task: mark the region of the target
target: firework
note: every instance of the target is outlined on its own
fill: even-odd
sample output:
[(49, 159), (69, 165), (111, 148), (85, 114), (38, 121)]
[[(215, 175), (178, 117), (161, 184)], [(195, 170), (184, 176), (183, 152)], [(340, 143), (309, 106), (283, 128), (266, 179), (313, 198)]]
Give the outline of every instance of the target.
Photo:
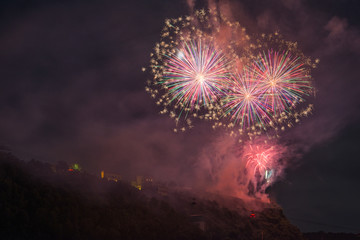
[(248, 128), (254, 125), (258, 125), (264, 127), (271, 121), (271, 117), (268, 111), (268, 107), (269, 108), (264, 100), (264, 89), (261, 83), (254, 77), (253, 72), (248, 69), (246, 69), (240, 74), (233, 75), (232, 80), (232, 88), (223, 100), (224, 104), (223, 106), (225, 115), (229, 115), (231, 119), (235, 124), (239, 124), (241, 128)]
[[(223, 116), (228, 116), (231, 121), (231, 124), (215, 123), (215, 127), (221, 126), (234, 127), (239, 128), (239, 134), (243, 136), (244, 132), (251, 139), (262, 134), (261, 133), (267, 131), (267, 135), (271, 138), (279, 136), (278, 132), (292, 127), (294, 123), (298, 123), (300, 118), (309, 115), (313, 108), (311, 103), (305, 108), (299, 110), (299, 107), (313, 91), (311, 80), (309, 73), (309, 61), (300, 52), (295, 50), (293, 46), (288, 48), (292, 50), (293, 55), (288, 51), (279, 52), (272, 50), (264, 51), (256, 58), (254, 57), (252, 63), (248, 63), (243, 69), (240, 74), (233, 75), (231, 88), (223, 99), (222, 104), (221, 121), (226, 121)], [(287, 42), (282, 42), (283, 46), (292, 45)], [(235, 132), (231, 131), (230, 135), (239, 135)], [(268, 131), (271, 129), (275, 131)]]
[(154, 50), (150, 55), (150, 69), (153, 79), (147, 81), (146, 91), (156, 100), (156, 104), (163, 107), (160, 114), (167, 114), (177, 122), (174, 132), (181, 132), (193, 127), (194, 118), (213, 121), (213, 128), (228, 128), (231, 136), (247, 135), (251, 140), (265, 132), (270, 138), (279, 137), (279, 131), (291, 127), (299, 121), (300, 117), (307, 116), (313, 109), (311, 104), (304, 108), (304, 103), (313, 90), (311, 82), (310, 69), (316, 67), (314, 63), (299, 50), (296, 42), (285, 41), (277, 32), (273, 34), (263, 34), (259, 37), (252, 38), (246, 34), (245, 28), (240, 26), (239, 22), (232, 22), (214, 9), (207, 11), (203, 10), (195, 11), (193, 15), (171, 19), (166, 19), (159, 42), (155, 44)]
[(172, 54), (166, 56), (165, 67), (163, 77), (158, 83), (166, 88), (170, 96), (170, 102), (175, 101), (176, 103), (184, 108), (190, 108), (190, 110), (198, 110), (200, 105), (206, 107), (216, 100), (229, 88), (228, 83), (228, 76), (229, 74), (227, 69), (229, 62), (225, 57), (220, 50), (216, 49), (214, 45), (211, 42), (200, 39), (196, 41), (192, 40), (181, 43), (180, 47)]
[(231, 136), (240, 136), (229, 140), (243, 143), (238, 148), (223, 148), (224, 154), (209, 154), (208, 161), (215, 166), (211, 170), (214, 181), (223, 190), (222, 181), (226, 181), (226, 191), (230, 190), (239, 193), (237, 188), (251, 196), (259, 197), (264, 193), (266, 188), (281, 175), (286, 162), (284, 154), (285, 148), (271, 139), (279, 136), (279, 132), (292, 127), (294, 123), (298, 123), (300, 118), (308, 116), (313, 111), (313, 105), (304, 103), (314, 90), (311, 82), (310, 69), (316, 67), (317, 59), (314, 63), (299, 50), (296, 42), (285, 41), (277, 32), (273, 34), (262, 34), (258, 38), (248, 36), (244, 28), (237, 22), (233, 22), (221, 14), (219, 9), (194, 11), (194, 15), (170, 19), (166, 19), (159, 42), (155, 44), (154, 50), (150, 55), (150, 71), (153, 78), (147, 80), (146, 90), (162, 109), (159, 113), (168, 115), (177, 122), (173, 132), (181, 132), (193, 127), (193, 118), (213, 121), (213, 128), (227, 128)]
[[(245, 58), (234, 51), (230, 46), (246, 45), (249, 37), (238, 22), (231, 22), (214, 10), (196, 10), (193, 15), (170, 19), (166, 19), (159, 42), (155, 44), (154, 50), (150, 55), (150, 67), (141, 69), (145, 72), (149, 69), (153, 78), (148, 80), (145, 89), (155, 101), (157, 105), (162, 106), (161, 114), (167, 114), (176, 121), (175, 133), (193, 127), (194, 119), (220, 121), (221, 111), (220, 100), (229, 89), (228, 79), (235, 66), (240, 66)], [(237, 44), (233, 41), (232, 37), (236, 37)]]
[(265, 172), (271, 169), (274, 159), (274, 151), (272, 147), (266, 148), (259, 146), (260, 145), (255, 146), (249, 145), (249, 149), (247, 151), (244, 156), (245, 156), (246, 160), (247, 160), (246, 167), (252, 169), (254, 174), (258, 171), (262, 176), (265, 176)]
[(288, 51), (284, 52), (280, 52), (269, 50), (266, 54), (264, 51), (259, 60), (249, 68), (253, 71), (254, 76), (262, 87), (264, 92), (263, 99), (264, 104), (270, 107), (271, 112), (276, 115), (288, 110), (292, 107), (295, 107), (299, 102), (303, 100), (303, 96), (308, 96), (311, 92), (311, 86), (308, 73), (299, 57), (292, 57)]

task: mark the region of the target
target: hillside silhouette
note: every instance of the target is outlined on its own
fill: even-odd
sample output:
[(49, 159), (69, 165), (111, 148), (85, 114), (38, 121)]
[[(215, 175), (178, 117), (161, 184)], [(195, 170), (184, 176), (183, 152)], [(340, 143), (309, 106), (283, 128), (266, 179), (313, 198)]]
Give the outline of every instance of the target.
[(206, 193), (199, 193), (189, 190), (182, 190), (174, 186), (167, 186), (165, 191), (159, 191), (159, 186), (153, 185), (140, 191), (125, 181), (111, 181), (80, 171), (68, 171), (66, 163), (62, 162), (53, 165), (34, 160), (27, 162), (21, 161), (8, 152), (0, 152), (0, 223), (1, 239), (155, 239), (280, 239), (303, 239), (302, 235), (298, 228), (290, 224), (279, 207), (269, 206), (257, 211), (249, 211), (242, 200)]

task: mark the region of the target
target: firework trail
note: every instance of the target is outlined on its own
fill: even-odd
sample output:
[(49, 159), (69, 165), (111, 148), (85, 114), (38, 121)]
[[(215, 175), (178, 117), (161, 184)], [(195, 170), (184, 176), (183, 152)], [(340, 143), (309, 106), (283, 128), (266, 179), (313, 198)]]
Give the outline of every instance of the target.
[(281, 52), (270, 50), (266, 54), (264, 51), (259, 61), (256, 61), (250, 69), (254, 72), (254, 76), (262, 87), (264, 92), (263, 99), (264, 104), (270, 107), (271, 112), (276, 115), (288, 110), (298, 104), (301, 99), (302, 101), (304, 95), (308, 96), (310, 93), (312, 88), (309, 80), (309, 76), (303, 64), (298, 57), (292, 57), (287, 51)]
[(228, 74), (227, 67), (230, 63), (221, 52), (220, 50), (216, 49), (214, 45), (204, 40), (200, 39), (196, 41), (192, 40), (187, 42), (183, 42), (175, 53), (167, 56), (163, 78), (163, 79), (158, 83), (166, 87), (171, 98), (170, 101), (174, 101), (184, 108), (190, 108), (190, 110), (199, 110), (200, 105), (206, 107), (218, 99), (220, 95), (224, 94), (224, 91), (229, 88), (228, 83)]

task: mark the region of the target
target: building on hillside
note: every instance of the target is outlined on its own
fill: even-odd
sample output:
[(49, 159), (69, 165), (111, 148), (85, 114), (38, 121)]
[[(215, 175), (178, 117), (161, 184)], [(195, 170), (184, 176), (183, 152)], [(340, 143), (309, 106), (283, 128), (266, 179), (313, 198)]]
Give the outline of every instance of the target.
[(142, 187), (146, 189), (147, 187), (148, 189), (152, 188), (154, 183), (153, 182), (153, 178), (148, 176), (146, 178), (145, 176), (142, 180)]
[(143, 177), (141, 176), (136, 176), (136, 180), (135, 181), (131, 181), (131, 185), (139, 190), (142, 190), (143, 188)]
[(142, 190), (142, 177), (140, 176), (136, 176), (136, 180), (135, 181), (131, 181), (131, 185), (139, 190)]
[(81, 171), (81, 167), (80, 166), (78, 163), (75, 163), (71, 165), (68, 169), (69, 172), (80, 172)]
[(148, 189), (152, 187), (153, 185), (153, 178), (148, 176), (144, 177), (145, 176), (136, 176), (136, 180), (135, 181), (131, 181), (131, 185), (139, 190)]
[(117, 182), (122, 180), (122, 176), (118, 174), (105, 172), (103, 171), (101, 171), (101, 179), (107, 179), (109, 181), (113, 181)]

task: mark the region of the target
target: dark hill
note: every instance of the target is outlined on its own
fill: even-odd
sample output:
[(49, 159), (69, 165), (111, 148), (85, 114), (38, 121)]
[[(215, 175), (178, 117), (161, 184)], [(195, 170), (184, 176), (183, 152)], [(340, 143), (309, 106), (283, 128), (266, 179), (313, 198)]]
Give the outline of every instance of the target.
[(298, 229), (287, 221), (279, 207), (268, 208), (256, 212), (256, 217), (250, 217), (241, 200), (203, 194), (196, 194), (190, 191), (182, 191), (178, 189), (168, 189), (166, 194), (159, 194), (154, 187), (140, 191), (125, 182), (116, 182), (104, 180), (83, 172), (69, 172), (60, 165), (55, 166), (37, 161), (24, 162), (20, 161), (8, 152), (0, 152), (0, 223), (1, 239), (149, 239), (262, 239), (302, 239), (302, 235)]

